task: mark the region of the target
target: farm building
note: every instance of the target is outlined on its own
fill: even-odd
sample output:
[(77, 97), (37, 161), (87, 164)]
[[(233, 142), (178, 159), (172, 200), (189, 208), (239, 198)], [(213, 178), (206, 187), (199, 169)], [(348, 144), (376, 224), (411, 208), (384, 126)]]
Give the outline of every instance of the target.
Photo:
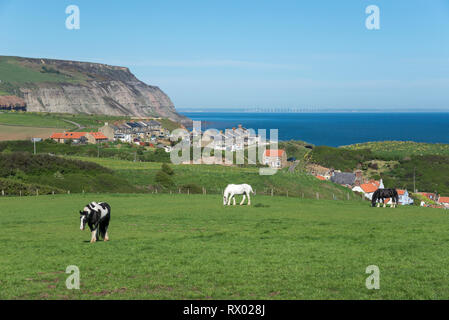
[(53, 133), (50, 138), (51, 139), (59, 143), (64, 143), (68, 141), (75, 143), (84, 143), (95, 144), (108, 141), (108, 139), (105, 135), (100, 132), (66, 132), (62, 133)]
[(285, 150), (279, 149), (277, 150), (265, 150), (263, 157), (263, 163), (270, 166), (272, 168), (282, 168), (286, 166), (287, 164), (287, 156)]

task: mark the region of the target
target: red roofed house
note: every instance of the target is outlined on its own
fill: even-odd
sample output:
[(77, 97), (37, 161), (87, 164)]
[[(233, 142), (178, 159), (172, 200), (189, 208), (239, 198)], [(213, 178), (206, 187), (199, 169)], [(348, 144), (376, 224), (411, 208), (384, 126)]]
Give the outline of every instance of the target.
[(272, 168), (281, 168), (286, 166), (287, 164), (287, 155), (285, 151), (286, 150), (279, 149), (275, 150), (265, 150), (263, 157), (263, 163), (270, 166)]
[(446, 208), (449, 208), (449, 197), (442, 197), (440, 196), (438, 200), (438, 203), (442, 205)]
[[(410, 197), (408, 192), (407, 190), (397, 189), (398, 194), (399, 198), (399, 204), (402, 205), (409, 205), (413, 204), (414, 200)], [(390, 198), (386, 199), (385, 200), (385, 204), (392, 204), (392, 202)]]
[(376, 181), (372, 180), (367, 183), (362, 184), (359, 186), (355, 186), (355, 187), (351, 189), (355, 192), (359, 192), (364, 194), (365, 198), (371, 200), (374, 192), (378, 189), (380, 188), (384, 188), (384, 186), (382, 180), (380, 181)]
[(320, 180), (325, 181), (326, 181), (326, 178), (320, 175), (316, 175), (315, 177)]
[(103, 133), (99, 132), (90, 132), (85, 135), (87, 139), (89, 144), (96, 144), (109, 141), (108, 140), (108, 139)]
[(436, 201), (437, 197), (437, 195), (435, 193), (421, 192), (416, 193), (426, 197), (431, 200)]
[(50, 138), (55, 141), (59, 143), (64, 143), (67, 141), (71, 141), (75, 143), (86, 142), (90, 144), (94, 144), (108, 141), (108, 138), (106, 136), (99, 132), (89, 132), (91, 133), (83, 132), (66, 132), (62, 133), (53, 133), (51, 137)]

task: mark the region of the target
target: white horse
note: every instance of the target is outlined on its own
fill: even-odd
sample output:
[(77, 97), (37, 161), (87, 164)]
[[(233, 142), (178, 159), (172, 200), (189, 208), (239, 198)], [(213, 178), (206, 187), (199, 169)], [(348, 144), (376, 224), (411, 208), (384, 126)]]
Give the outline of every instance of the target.
[(247, 196), (248, 198), (248, 205), (251, 205), (250, 194), (251, 193), (255, 194), (251, 186), (247, 184), (236, 185), (234, 184), (229, 184), (224, 191), (223, 200), (223, 205), (228, 205), (229, 207), (232, 198), (233, 202), (234, 207), (236, 204), (235, 195), (239, 195), (243, 194), (243, 198), (240, 204), (242, 206)]

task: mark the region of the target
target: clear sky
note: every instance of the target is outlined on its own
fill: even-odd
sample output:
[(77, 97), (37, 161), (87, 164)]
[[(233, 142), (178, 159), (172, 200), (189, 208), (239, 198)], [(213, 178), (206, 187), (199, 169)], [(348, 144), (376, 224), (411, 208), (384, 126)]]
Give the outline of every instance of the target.
[[(101, 0), (0, 0), (0, 55), (11, 55), (89, 61), (126, 66), (139, 78), (149, 84), (158, 86), (170, 96), (176, 107), (223, 108), (250, 107), (295, 107), (312, 106), (322, 108), (380, 108), (396, 110), (425, 109), (449, 109), (449, 0), (326, 0), (293, 1), (273, 0), (229, 0), (225, 1), (167, 0), (154, 1), (150, 0), (107, 1)], [(72, 4), (79, 5), (81, 16), (80, 30), (69, 30), (65, 28), (66, 7)], [(368, 30), (365, 26), (366, 17), (365, 8), (373, 4), (380, 8), (380, 30)]]

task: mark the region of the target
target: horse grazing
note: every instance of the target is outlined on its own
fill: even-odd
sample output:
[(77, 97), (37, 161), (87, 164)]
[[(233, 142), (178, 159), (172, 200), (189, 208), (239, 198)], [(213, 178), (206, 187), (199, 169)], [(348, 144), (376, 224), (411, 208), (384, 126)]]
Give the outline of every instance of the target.
[(372, 207), (376, 207), (376, 202), (378, 207), (380, 206), (380, 201), (382, 201), (384, 207), (386, 207), (385, 200), (387, 198), (391, 198), (392, 200), (392, 208), (395, 208), (399, 202), (399, 198), (398, 193), (395, 189), (378, 189), (373, 193), (372, 200)]
[(234, 207), (236, 204), (235, 195), (239, 195), (243, 194), (243, 198), (240, 204), (242, 206), (244, 202), (246, 197), (248, 198), (248, 202), (247, 205), (251, 205), (250, 194), (251, 193), (255, 194), (251, 186), (247, 184), (236, 185), (234, 184), (229, 184), (224, 191), (223, 200), (223, 205), (228, 205), (229, 207), (232, 198), (233, 202)]
[(108, 233), (109, 221), (110, 223), (111, 207), (106, 203), (102, 203), (90, 202), (80, 213), (80, 230), (84, 230), (87, 223), (91, 231), (91, 243), (95, 243), (99, 238), (99, 236), (103, 237), (104, 241), (109, 241)]

